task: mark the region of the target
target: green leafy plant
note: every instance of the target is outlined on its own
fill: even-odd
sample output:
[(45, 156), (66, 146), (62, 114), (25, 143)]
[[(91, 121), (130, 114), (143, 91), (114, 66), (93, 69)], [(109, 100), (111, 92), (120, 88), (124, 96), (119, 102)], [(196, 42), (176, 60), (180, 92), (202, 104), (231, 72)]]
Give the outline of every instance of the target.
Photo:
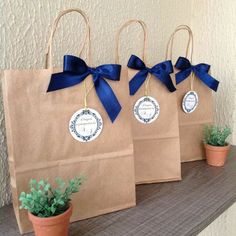
[(26, 209), (34, 215), (40, 217), (49, 217), (58, 215), (63, 213), (69, 208), (69, 204), (71, 200), (70, 198), (72, 194), (78, 192), (84, 180), (84, 176), (79, 176), (81, 177), (76, 177), (70, 180), (69, 180), (67, 184), (60, 178), (56, 178), (56, 188), (53, 188), (50, 183), (46, 180), (42, 180), (38, 181), (32, 178), (29, 183), (30, 193), (21, 192), (19, 199), (21, 203), (20, 209)]
[(231, 133), (231, 129), (227, 126), (222, 127), (215, 125), (206, 125), (204, 128), (204, 142), (207, 144), (214, 146), (227, 146), (227, 144), (226, 140)]

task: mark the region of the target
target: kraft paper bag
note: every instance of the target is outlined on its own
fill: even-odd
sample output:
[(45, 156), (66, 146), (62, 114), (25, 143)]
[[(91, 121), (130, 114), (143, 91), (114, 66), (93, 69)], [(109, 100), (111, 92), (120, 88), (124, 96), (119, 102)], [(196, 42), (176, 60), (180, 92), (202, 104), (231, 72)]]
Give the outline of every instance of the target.
[[(75, 221), (135, 206), (135, 194), (133, 148), (131, 129), (129, 120), (130, 116), (129, 95), (123, 92), (120, 87), (128, 91), (128, 85), (123, 75), (120, 81), (107, 80), (122, 107), (121, 111), (113, 123), (111, 121), (93, 87), (87, 94), (87, 105), (99, 112), (103, 120), (103, 129), (99, 136), (91, 142), (80, 142), (74, 139), (69, 131), (69, 122), (73, 113), (84, 107), (84, 85), (80, 84), (51, 92), (47, 92), (52, 73), (51, 50), (51, 42), (59, 20), (64, 14), (74, 11), (80, 13), (86, 21), (87, 27), (87, 33), (84, 42), (87, 41), (90, 30), (87, 17), (80, 9), (70, 9), (61, 12), (54, 22), (49, 42), (47, 60), (50, 65), (48, 69), (32, 70), (5, 70), (2, 77), (2, 83), (6, 125), (8, 150), (14, 210), (21, 233), (32, 232), (32, 226), (29, 221), (25, 210), (19, 210), (19, 194), (23, 191), (28, 191), (28, 183), (31, 178), (40, 179), (47, 179), (53, 183), (57, 176), (66, 180), (82, 174), (87, 178), (79, 193), (74, 194), (72, 199), (73, 209), (73, 215), (70, 221)], [(91, 74), (85, 81), (92, 81)]]
[[(132, 123), (132, 128), (134, 147), (135, 173), (135, 178), (136, 184), (152, 183), (181, 180), (180, 149), (178, 121), (178, 115), (176, 98), (176, 94), (168, 91), (165, 85), (160, 80), (150, 73), (143, 84), (134, 95), (130, 96), (130, 101), (132, 110), (129, 117)], [(135, 117), (134, 112), (135, 108), (134, 107), (137, 101), (144, 96), (151, 96), (159, 103), (160, 111), (158, 118), (154, 121), (150, 123), (142, 123)], [(139, 20), (130, 20), (123, 25), (117, 33), (116, 42), (116, 62), (119, 63), (119, 52), (120, 48), (119, 41), (120, 35), (123, 29), (129, 25), (135, 23), (140, 24), (144, 32), (144, 36), (143, 55), (141, 60), (146, 61), (146, 53), (147, 31), (145, 23)], [(127, 68), (123, 70), (122, 80), (126, 80), (128, 84), (131, 79), (140, 71), (128, 68)], [(135, 55), (133, 57), (138, 60)]]
[[(203, 82), (204, 76), (207, 76), (209, 80), (208, 73), (210, 66), (206, 64), (202, 66), (206, 67), (205, 74), (200, 80), (196, 74), (192, 72), (189, 76), (176, 85), (177, 89), (177, 100), (179, 121), (180, 139), (180, 146), (181, 158), (182, 162), (186, 162), (191, 161), (200, 160), (204, 159), (203, 130), (204, 125), (213, 123), (213, 97), (212, 90), (217, 90), (218, 85), (218, 81), (211, 77), (212, 88), (211, 88)], [(184, 25), (179, 25), (176, 29), (172, 34), (169, 40), (167, 47), (166, 55), (166, 59), (172, 59), (173, 44), (174, 38), (177, 32), (182, 31), (187, 31), (189, 35), (186, 51), (185, 58), (180, 57), (176, 63), (177, 67), (178, 67), (177, 63), (181, 63), (181, 61), (188, 64), (187, 59), (191, 64), (193, 52), (193, 34), (191, 30), (188, 26)], [(190, 105), (189, 110), (188, 109), (184, 111), (183, 105), (184, 97), (190, 91), (194, 91), (193, 97), (193, 101)], [(189, 68), (180, 70), (175, 66), (175, 75), (172, 76), (173, 81), (177, 80), (176, 76), (178, 77), (181, 73), (185, 73)], [(202, 63), (195, 66), (195, 67), (198, 72), (198, 65), (204, 64)], [(194, 94), (197, 94), (198, 99), (196, 99)], [(182, 65), (180, 66), (184, 67), (187, 65)], [(176, 74), (179, 72), (179, 75)]]

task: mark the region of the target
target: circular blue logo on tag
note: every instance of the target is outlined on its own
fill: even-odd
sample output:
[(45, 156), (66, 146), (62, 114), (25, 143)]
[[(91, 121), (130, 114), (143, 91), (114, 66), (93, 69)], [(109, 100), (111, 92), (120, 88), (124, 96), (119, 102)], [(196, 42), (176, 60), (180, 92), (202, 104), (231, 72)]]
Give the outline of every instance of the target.
[(151, 123), (157, 119), (160, 113), (160, 107), (157, 101), (153, 97), (147, 96), (143, 96), (145, 97), (141, 97), (135, 104), (133, 109), (135, 118), (140, 122), (146, 124)]
[(73, 114), (70, 120), (69, 125), (69, 130), (72, 136), (72, 137), (81, 142), (88, 142), (93, 140), (97, 138), (100, 134), (102, 130), (103, 126), (103, 121), (100, 115), (96, 110), (89, 108), (83, 108), (85, 109), (81, 109)]
[(183, 111), (186, 113), (191, 113), (197, 108), (198, 102), (198, 96), (196, 92), (194, 91), (190, 91), (186, 93), (183, 99), (182, 104)]

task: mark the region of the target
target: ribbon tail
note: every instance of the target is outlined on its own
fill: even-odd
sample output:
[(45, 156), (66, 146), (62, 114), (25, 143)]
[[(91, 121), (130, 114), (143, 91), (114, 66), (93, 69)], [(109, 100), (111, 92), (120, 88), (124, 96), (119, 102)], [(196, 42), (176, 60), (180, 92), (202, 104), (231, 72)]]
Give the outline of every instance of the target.
[(145, 81), (148, 74), (148, 71), (144, 70), (143, 70), (141, 71), (140, 71), (130, 80), (129, 85), (130, 95), (134, 95), (142, 85)]
[(215, 79), (207, 73), (203, 73), (196, 71), (194, 71), (195, 74), (203, 83), (216, 92), (218, 88), (219, 82), (219, 81)]
[(163, 83), (170, 92), (172, 92), (176, 91), (176, 89), (169, 74), (163, 71), (159, 74), (155, 74), (157, 73), (153, 72), (153, 75)]
[(179, 72), (175, 74), (176, 82), (177, 85), (190, 76), (191, 72), (191, 69), (186, 69), (188, 70), (179, 71)]
[(117, 117), (121, 110), (121, 106), (117, 98), (109, 84), (102, 78), (100, 78), (98, 82), (99, 83), (95, 83), (95, 89), (97, 94), (107, 113), (109, 117), (112, 122), (113, 123)]

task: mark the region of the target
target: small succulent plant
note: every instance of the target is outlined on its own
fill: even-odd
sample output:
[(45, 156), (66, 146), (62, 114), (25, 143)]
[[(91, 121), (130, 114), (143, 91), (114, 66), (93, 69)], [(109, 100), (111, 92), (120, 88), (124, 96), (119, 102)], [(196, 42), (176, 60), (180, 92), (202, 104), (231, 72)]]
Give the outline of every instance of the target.
[(61, 178), (57, 178), (55, 182), (56, 182), (56, 188), (53, 188), (50, 183), (46, 180), (42, 180), (38, 181), (32, 178), (29, 183), (30, 191), (29, 193), (21, 192), (19, 199), (21, 203), (20, 209), (27, 209), (31, 213), (36, 216), (41, 217), (48, 217), (55, 216), (61, 214), (66, 211), (69, 207), (70, 199), (71, 195), (79, 191), (80, 187), (84, 181), (84, 177), (83, 176), (79, 177), (76, 177), (70, 180), (69, 180), (67, 184)]
[(214, 146), (226, 146), (227, 144), (226, 140), (229, 136), (231, 133), (231, 129), (227, 126), (219, 127), (221, 126), (213, 125), (206, 125), (204, 128), (204, 143)]

